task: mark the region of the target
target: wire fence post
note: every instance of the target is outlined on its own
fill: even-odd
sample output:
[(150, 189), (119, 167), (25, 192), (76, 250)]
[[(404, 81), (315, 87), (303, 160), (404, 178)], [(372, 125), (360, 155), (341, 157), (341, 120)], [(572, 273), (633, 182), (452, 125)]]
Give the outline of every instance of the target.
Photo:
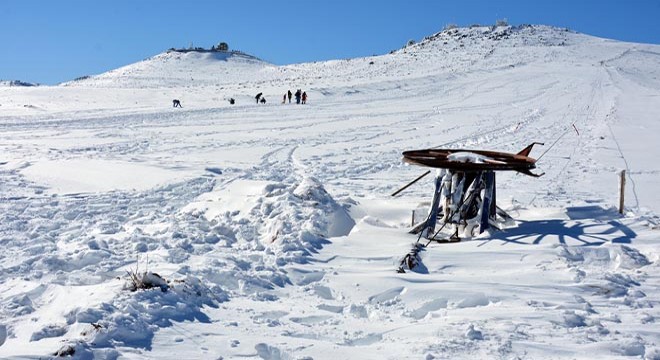
[(621, 214), (623, 214), (624, 210), (625, 187), (626, 180), (625, 175), (626, 170), (622, 170), (620, 173), (620, 181), (619, 212)]

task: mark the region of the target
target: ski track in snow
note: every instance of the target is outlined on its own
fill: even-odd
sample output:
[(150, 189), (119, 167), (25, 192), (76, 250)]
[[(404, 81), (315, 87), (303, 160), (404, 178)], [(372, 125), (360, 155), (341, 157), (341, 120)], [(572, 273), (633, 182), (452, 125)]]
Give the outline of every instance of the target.
[[(248, 358), (257, 359), (330, 358), (554, 358), (633, 357), (660, 358), (657, 214), (655, 151), (637, 146), (657, 132), (658, 46), (605, 41), (548, 27), (447, 30), (386, 56), (276, 67), (247, 56), (218, 59), (197, 54), (168, 53), (82, 81), (46, 88), (0, 88), (0, 180), (0, 358), (45, 357), (71, 345), (77, 358)], [(518, 220), (517, 227), (456, 244), (428, 247), (420, 254), (425, 271), (397, 274), (394, 270), (417, 237), (407, 234), (411, 210), (429, 199), (432, 181), (421, 182), (396, 199), (387, 195), (424, 170), (401, 164), (401, 150), (432, 147), (479, 148), (516, 152), (534, 140), (546, 143), (532, 152), (544, 177), (537, 179), (509, 173), (498, 174), (498, 203)], [(127, 272), (149, 270), (170, 281), (167, 293), (157, 289), (132, 292), (126, 289)], [(119, 181), (97, 191), (57, 191), (66, 184), (100, 185), (142, 170), (162, 175), (141, 188)], [(631, 184), (625, 217), (617, 214), (616, 172), (625, 167)], [(303, 88), (311, 95), (308, 106), (280, 105), (281, 94), (289, 88)], [(269, 104), (256, 106), (252, 95), (262, 89)], [(162, 108), (174, 97), (182, 99), (183, 109)], [(238, 98), (235, 106), (224, 105), (229, 96)], [(89, 172), (94, 161), (106, 171)], [(35, 173), (35, 169), (52, 169), (52, 173)]]

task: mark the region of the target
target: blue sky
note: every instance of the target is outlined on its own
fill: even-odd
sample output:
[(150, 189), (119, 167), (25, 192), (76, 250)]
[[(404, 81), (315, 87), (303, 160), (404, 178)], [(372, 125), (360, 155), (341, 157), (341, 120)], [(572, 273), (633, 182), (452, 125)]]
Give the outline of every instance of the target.
[(499, 19), (506, 19), (513, 25), (528, 23), (558, 26), (597, 36), (627, 41), (660, 44), (660, 0), (554, 0), (550, 1), (462, 0), (291, 0), (287, 1), (151, 0), (0, 0), (0, 44), (0, 79), (54, 84), (81, 76), (100, 73), (150, 57), (171, 47), (186, 47), (190, 45), (205, 47), (224, 41), (233, 49), (242, 50), (276, 64), (285, 64), (383, 54), (402, 46), (410, 39), (419, 40), (440, 30), (451, 22), (463, 27), (473, 24), (492, 24)]

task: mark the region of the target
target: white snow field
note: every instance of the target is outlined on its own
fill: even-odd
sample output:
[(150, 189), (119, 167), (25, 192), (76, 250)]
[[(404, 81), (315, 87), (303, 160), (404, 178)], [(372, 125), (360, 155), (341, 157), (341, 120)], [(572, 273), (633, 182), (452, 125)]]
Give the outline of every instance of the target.
[[(382, 56), (279, 66), (242, 54), (164, 53), (114, 71), (57, 86), (0, 86), (0, 359), (41, 359), (61, 355), (79, 359), (598, 359), (623, 358), (660, 359), (660, 234), (658, 230), (660, 163), (660, 46), (619, 42), (544, 26), (458, 28), (434, 34), (416, 44)], [(510, 172), (498, 172), (498, 204), (516, 219), (517, 226), (453, 244), (431, 244), (420, 253), (422, 264), (413, 271), (395, 272), (417, 237), (409, 233), (412, 211), (431, 200), (434, 180), (430, 175), (395, 197), (389, 195), (427, 169), (403, 164), (402, 151), (438, 147), (516, 152), (535, 140), (546, 144), (533, 150), (540, 179)], [(307, 105), (281, 104), (283, 93), (300, 88), (310, 94)], [(155, 288), (131, 291), (128, 273), (145, 274)], [(626, 170), (625, 215), (618, 214), (619, 171)], [(254, 95), (262, 91), (268, 103), (256, 105)], [(172, 99), (180, 99), (184, 108), (172, 108)]]

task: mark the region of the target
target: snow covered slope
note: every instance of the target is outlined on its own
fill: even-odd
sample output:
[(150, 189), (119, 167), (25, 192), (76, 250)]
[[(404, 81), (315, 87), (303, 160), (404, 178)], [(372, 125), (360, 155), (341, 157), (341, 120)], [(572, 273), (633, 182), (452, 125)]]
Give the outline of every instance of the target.
[[(165, 53), (120, 69), (54, 87), (0, 87), (0, 358), (40, 358), (62, 351), (76, 358), (346, 359), (457, 358), (660, 358), (660, 295), (658, 214), (660, 210), (656, 137), (660, 130), (660, 46), (617, 42), (544, 26), (454, 28), (430, 36), (416, 44), (381, 56), (323, 62), (275, 66), (246, 55), (220, 56), (216, 53)], [(498, 203), (518, 221), (516, 227), (452, 245), (430, 245), (421, 253), (422, 267), (401, 275), (394, 271), (417, 237), (409, 234), (411, 211), (430, 201), (433, 181), (429, 176), (394, 199), (389, 194), (426, 170), (401, 163), (401, 151), (435, 146), (517, 151), (535, 140), (546, 144), (531, 152), (544, 176), (538, 179), (509, 173), (498, 174)], [(300, 88), (310, 94), (307, 105), (281, 104), (283, 93)], [(626, 214), (618, 215), (618, 173), (627, 170)], [(130, 291), (139, 282), (154, 284), (154, 289)], [(264, 106), (253, 103), (258, 91), (269, 100)], [(174, 97), (181, 100), (183, 108), (171, 108)], [(148, 276), (129, 279), (128, 273)]]
[(168, 86), (215, 86), (229, 84), (243, 81), (247, 74), (258, 73), (265, 68), (273, 66), (250, 55), (237, 52), (193, 51), (169, 51), (137, 63), (122, 67), (100, 75), (86, 77), (82, 79), (61, 84), (65, 86), (153, 88)]
[(34, 84), (17, 80), (0, 80), (0, 87), (10, 87), (23, 86), (27, 87), (34, 86), (39, 86), (36, 84)]

